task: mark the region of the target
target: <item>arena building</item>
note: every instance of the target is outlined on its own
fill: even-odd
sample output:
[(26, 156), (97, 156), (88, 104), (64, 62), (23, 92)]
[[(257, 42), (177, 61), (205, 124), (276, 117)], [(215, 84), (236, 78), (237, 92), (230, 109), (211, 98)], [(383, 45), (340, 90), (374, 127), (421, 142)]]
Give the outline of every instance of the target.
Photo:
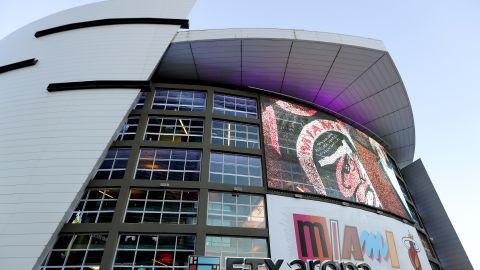
[(29, 24), (0, 41), (1, 134), (0, 143), (0, 269), (136, 269), (195, 270), (243, 268), (294, 269), (473, 269), (420, 160), (414, 162), (415, 130), (412, 110), (405, 87), (391, 57), (381, 42), (373, 39), (328, 33), (281, 29), (233, 29), (190, 31), (187, 16), (194, 4), (194, 0), (110, 0), (66, 10)]

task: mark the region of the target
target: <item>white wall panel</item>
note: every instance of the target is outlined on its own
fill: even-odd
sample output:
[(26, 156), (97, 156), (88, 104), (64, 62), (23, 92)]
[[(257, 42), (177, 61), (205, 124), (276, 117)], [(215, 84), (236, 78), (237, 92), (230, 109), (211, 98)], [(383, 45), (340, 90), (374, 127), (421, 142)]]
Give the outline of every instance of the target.
[(140, 0), (111, 0), (71, 9), (29, 24), (0, 41), (0, 66), (31, 58), (40, 60), (36, 65), (0, 74), (0, 125), (2, 129), (0, 133), (0, 269), (32, 269), (40, 260), (46, 246), (53, 243), (52, 235), (59, 231), (70, 208), (79, 197), (101, 155), (107, 150), (112, 137), (136, 99), (140, 89), (120, 89), (84, 90), (48, 93), (46, 89), (49, 83), (92, 80), (148, 80), (155, 67), (179, 28), (175, 25), (117, 25), (86, 28), (57, 33), (39, 38), (33, 37), (36, 31), (71, 23), (108, 18), (137, 18), (141, 17), (185, 19), (193, 4), (194, 0), (174, 1)]

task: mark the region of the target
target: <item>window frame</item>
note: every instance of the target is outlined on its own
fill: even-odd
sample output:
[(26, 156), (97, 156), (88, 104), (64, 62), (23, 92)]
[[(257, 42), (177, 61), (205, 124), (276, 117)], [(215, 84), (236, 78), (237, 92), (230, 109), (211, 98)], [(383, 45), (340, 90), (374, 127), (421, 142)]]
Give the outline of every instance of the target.
[[(185, 89), (163, 88), (156, 88), (153, 94), (151, 109), (154, 110), (177, 111), (194, 112), (205, 112), (207, 106), (208, 92), (204, 90), (190, 89)], [(185, 93), (192, 93), (192, 104), (181, 104), (182, 94)], [(180, 96), (178, 97), (179, 101), (178, 104), (168, 103), (169, 96), (171, 92), (178, 92)], [(162, 92), (167, 92), (164, 103), (156, 103), (154, 99), (163, 97), (156, 94)], [(195, 94), (204, 95), (203, 100), (203, 105), (195, 105), (195, 100), (202, 100), (202, 97), (195, 97)], [(167, 109), (168, 106), (175, 107), (175, 106), (178, 108)], [(190, 108), (186, 110), (180, 109), (181, 107), (186, 108)], [(194, 109), (196, 108), (201, 108), (198, 110)], [(165, 108), (158, 108), (163, 107)]]
[[(203, 155), (202, 151), (197, 149), (171, 148), (140, 148), (133, 176), (134, 179), (141, 180), (153, 181), (182, 182), (200, 182), (202, 169)], [(139, 170), (139, 167), (142, 160), (149, 160), (153, 161), (151, 169), (145, 168)], [(155, 165), (157, 160), (160, 162), (168, 162), (168, 168), (165, 170), (156, 170)], [(157, 150), (158, 151), (170, 151), (169, 158), (157, 159)], [(173, 154), (176, 150), (178, 152), (185, 151), (185, 159), (172, 159)], [(142, 159), (142, 151), (149, 151), (155, 151), (153, 159), (145, 158)], [(179, 169), (175, 170), (170, 168), (172, 161), (177, 163), (184, 162), (183, 166), (184, 168), (183, 170)], [(167, 177), (164, 179), (153, 179), (154, 172), (163, 172), (167, 174)], [(138, 177), (138, 171), (149, 172), (150, 175), (148, 179)], [(186, 170), (189, 162), (192, 166), (194, 162), (198, 164), (199, 170)], [(182, 174), (182, 180), (174, 179), (170, 179), (170, 175), (175, 175), (172, 173)], [(188, 173), (194, 175), (198, 175), (198, 179), (192, 180), (185, 180)], [(195, 160), (193, 159), (188, 159), (189, 152), (195, 153), (195, 155), (199, 155), (199, 158)]]
[[(261, 150), (261, 138), (260, 130), (261, 132), (260, 125), (243, 122), (231, 121), (227, 120), (213, 119), (211, 127), (211, 139), (210, 144), (215, 145), (219, 145), (228, 147), (232, 147), (238, 149)], [(224, 128), (226, 124), (231, 125), (235, 125), (233, 131), (229, 131)], [(236, 137), (238, 132), (246, 135), (246, 139), (239, 138), (238, 140)], [(222, 136), (214, 136), (214, 130), (221, 132)], [(244, 126), (246, 131), (238, 131), (238, 126)], [(252, 134), (256, 136), (256, 140), (254, 139), (249, 139), (249, 134)], [(221, 129), (214, 126), (217, 123), (222, 123)], [(224, 137), (225, 131), (228, 134), (234, 133), (235, 138), (232, 135)], [(253, 132), (249, 131), (250, 126), (251, 127), (257, 129)], [(244, 143), (247, 145), (245, 146), (236, 145), (240, 143)], [(221, 143), (214, 142), (214, 140), (221, 141)], [(232, 146), (230, 142), (234, 142)], [(227, 143), (224, 143), (226, 139)]]
[[(199, 198), (199, 190), (189, 189), (169, 189), (147, 188), (131, 188), (127, 200), (124, 216), (122, 220), (124, 224), (173, 224), (198, 225)], [(163, 214), (172, 215), (170, 216), (177, 215), (177, 223), (169, 223), (163, 222)], [(158, 222), (145, 222), (145, 214), (156, 214), (160, 216)], [(147, 210), (148, 202), (161, 204), (161, 210), (157, 211)], [(169, 211), (165, 210), (165, 203), (178, 203), (178, 211)], [(127, 222), (128, 216), (130, 214), (141, 214), (140, 222)], [(182, 215), (193, 215), (194, 223), (181, 223)], [(145, 191), (145, 198), (132, 198), (132, 193), (134, 190)], [(138, 202), (140, 205), (143, 204), (143, 210), (129, 210), (131, 202)], [(167, 199), (167, 192), (180, 192), (180, 199)], [(152, 191), (155, 192), (162, 192), (163, 194), (162, 199), (150, 199), (150, 195)], [(183, 205), (185, 203), (191, 204), (193, 203), (195, 211), (182, 211)], [(196, 193), (196, 200), (184, 200), (185, 193)]]
[[(218, 92), (215, 92), (213, 95), (212, 113), (222, 115), (248, 119), (258, 119), (259, 112), (258, 105), (258, 99), (251, 97), (241, 96)], [(231, 103), (236, 107), (244, 104), (238, 104), (239, 99), (245, 101), (244, 107), (245, 105), (245, 111), (237, 110), (237, 108), (233, 109), (227, 107), (226, 103)], [(248, 106), (256, 108), (254, 112), (248, 112)], [(223, 107), (217, 107), (216, 104), (218, 102), (223, 102)], [(233, 103), (231, 102), (227, 102), (227, 98), (233, 99)], [(254, 104), (247, 104), (250, 102), (254, 101)], [(223, 98), (223, 101), (216, 98)]]
[[(120, 192), (120, 188), (89, 188), (85, 190), (83, 195), (75, 207), (66, 223), (69, 224), (86, 224), (107, 223), (111, 223), (113, 219), (118, 201), (118, 197)], [(79, 218), (81, 219), (84, 215), (88, 216), (88, 214), (95, 214), (95, 222), (72, 222)], [(98, 210), (85, 210), (89, 203), (93, 203), (94, 202), (99, 202)], [(110, 213), (112, 214), (108, 222), (99, 222), (100, 216), (106, 213)], [(98, 199), (96, 198), (90, 199), (90, 194), (96, 191), (102, 194), (102, 197)], [(103, 210), (106, 202), (110, 202), (112, 205), (110, 210)], [(114, 192), (117, 194), (114, 196), (110, 195), (108, 191)], [(75, 214), (76, 218), (72, 220)], [(81, 209), (77, 208), (81, 207)]]
[[(107, 180), (124, 179), (127, 172), (128, 164), (131, 155), (132, 149), (127, 147), (110, 147), (107, 152), (100, 165), (97, 169), (95, 175), (93, 176), (93, 180)], [(106, 172), (108, 171), (109, 173), (107, 178), (97, 178), (97, 175), (101, 172)], [(119, 151), (125, 151), (128, 150), (127, 156), (125, 157), (121, 157), (117, 158)], [(125, 163), (123, 168), (123, 166), (121, 167), (115, 168), (117, 161), (124, 161)], [(122, 177), (118, 177), (112, 178), (114, 172), (123, 172), (121, 176)], [(112, 164), (110, 168), (101, 168), (105, 165), (103, 164), (108, 164), (108, 163), (111, 159), (112, 163)], [(110, 153), (110, 151), (112, 151), (115, 150), (115, 153), (113, 157), (109, 157)]]
[[(218, 151), (211, 151), (210, 156), (208, 176), (208, 182), (226, 185), (244, 186), (257, 187), (264, 187), (263, 175), (264, 171), (261, 156), (237, 153), (224, 152)], [(239, 158), (247, 159), (247, 164), (243, 164), (238, 162)], [(243, 184), (239, 182), (239, 177), (244, 178), (249, 183)], [(225, 180), (225, 176), (230, 178), (234, 178), (234, 183), (230, 183)], [(218, 161), (214, 160), (214, 156), (218, 156), (221, 155), (222, 161)], [(227, 162), (225, 158), (233, 158), (236, 160), (233, 162)], [(222, 181), (213, 181), (212, 178), (215, 177), (220, 177)], [(260, 174), (250, 173), (257, 168)], [(254, 160), (258, 160), (258, 166), (255, 164), (251, 164)], [(226, 172), (226, 169), (232, 169), (236, 172)], [(246, 174), (239, 172), (241, 170), (247, 170)], [(258, 181), (258, 184), (252, 184), (252, 180), (254, 181)], [(221, 167), (221, 171), (216, 171), (218, 167)], [(214, 172), (213, 168), (216, 167)]]
[[(160, 142), (187, 143), (204, 143), (205, 122), (204, 118), (185, 116), (162, 116), (150, 115), (148, 117), (146, 127), (145, 125), (143, 141)], [(198, 125), (192, 126), (192, 121), (197, 121), (202, 122), (201, 126)], [(155, 123), (151, 123), (151, 120), (161, 120), (159, 124)], [(165, 132), (161, 132), (164, 130), (168, 130), (173, 128), (173, 133)], [(163, 124), (168, 121), (175, 121), (175, 124)], [(155, 132), (149, 131), (149, 128), (153, 129), (157, 129), (157, 126), (159, 131)], [(162, 136), (165, 138), (171, 137), (171, 140), (162, 140)], [(196, 130), (199, 129), (192, 134), (192, 128)], [(151, 138), (157, 136), (156, 140)], [(186, 137), (186, 141), (182, 140)], [(175, 140), (180, 139), (180, 142)], [(197, 132), (201, 130), (200, 134)]]
[[(213, 190), (208, 192), (207, 208), (207, 226), (215, 226), (235, 228), (249, 228), (266, 229), (267, 227), (266, 199), (264, 195), (243, 193), (237, 193), (214, 191)], [(215, 223), (213, 219), (210, 219), (211, 215), (213, 217), (220, 217), (221, 223), (219, 224)], [(220, 200), (210, 200), (214, 196), (220, 196)], [(246, 209), (249, 214), (243, 214), (240, 209)], [(253, 211), (257, 211), (259, 215), (255, 216), (252, 215)], [(244, 197), (248, 197), (248, 203), (240, 200), (247, 199)], [(259, 200), (256, 205), (253, 201), (254, 199)], [(248, 226), (249, 222), (252, 222), (252, 224), (257, 226)], [(235, 225), (228, 225), (228, 222), (233, 222)], [(241, 226), (243, 219), (243, 224), (247, 224), (247, 226)], [(212, 209), (213, 207), (218, 209)]]

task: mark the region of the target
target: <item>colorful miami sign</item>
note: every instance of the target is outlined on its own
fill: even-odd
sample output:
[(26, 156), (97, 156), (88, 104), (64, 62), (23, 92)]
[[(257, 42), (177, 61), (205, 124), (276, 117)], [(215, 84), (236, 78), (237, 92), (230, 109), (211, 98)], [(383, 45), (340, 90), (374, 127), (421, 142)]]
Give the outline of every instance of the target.
[[(400, 269), (401, 267), (394, 235), (393, 231), (375, 231), (359, 230), (357, 226), (349, 225), (340, 226), (338, 220), (330, 219), (320, 216), (316, 216), (297, 214), (293, 214), (294, 225), (298, 256), (303, 261), (315, 260), (326, 261), (345, 261), (368, 262), (376, 261), (382, 265), (387, 264), (392, 268)], [(400, 248), (407, 248), (409, 257), (414, 270), (422, 270), (421, 262), (418, 256), (419, 249), (411, 234), (402, 238), (404, 243)], [(340, 233), (344, 236), (340, 239)]]

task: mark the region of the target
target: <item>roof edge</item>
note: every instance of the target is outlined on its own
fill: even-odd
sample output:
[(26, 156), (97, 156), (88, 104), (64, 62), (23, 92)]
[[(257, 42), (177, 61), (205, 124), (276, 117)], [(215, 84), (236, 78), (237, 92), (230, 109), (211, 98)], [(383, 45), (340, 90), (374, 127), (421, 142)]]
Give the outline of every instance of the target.
[(227, 28), (225, 29), (215, 29), (195, 30), (179, 31), (172, 42), (173, 43), (207, 40), (230, 39), (283, 39), (308, 41), (330, 43), (359, 47), (386, 52), (387, 51), (382, 41), (375, 39), (349, 35), (325, 32), (312, 31), (297, 29), (258, 28)]

